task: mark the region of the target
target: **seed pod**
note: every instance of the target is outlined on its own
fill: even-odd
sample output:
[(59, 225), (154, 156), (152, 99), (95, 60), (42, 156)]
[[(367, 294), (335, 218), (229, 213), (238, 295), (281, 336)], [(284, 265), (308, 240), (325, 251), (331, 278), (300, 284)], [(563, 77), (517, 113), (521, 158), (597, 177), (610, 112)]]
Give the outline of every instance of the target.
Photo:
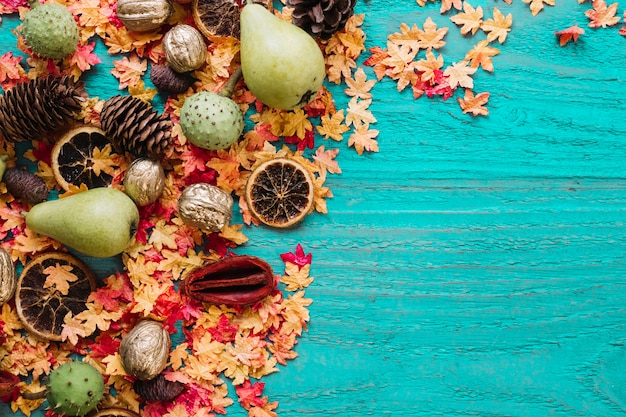
[(8, 191), (17, 199), (24, 201), (30, 204), (37, 204), (46, 200), (48, 196), (48, 189), (44, 180), (35, 174), (24, 169), (14, 168), (10, 168), (5, 171), (3, 178)]
[(10, 255), (7, 251), (0, 247), (0, 306), (10, 300), (13, 296), (16, 290), (17, 280), (15, 267)]
[(122, 22), (126, 28), (132, 31), (149, 31), (158, 28), (164, 24), (174, 11), (172, 4), (167, 0), (118, 0), (116, 12), (118, 17)]
[(166, 366), (171, 346), (171, 340), (168, 332), (159, 322), (147, 319), (141, 321), (122, 339), (119, 350), (122, 365), (127, 373), (141, 380), (148, 380), (157, 376)]
[(148, 401), (172, 401), (184, 390), (185, 386), (183, 383), (176, 381), (168, 381), (163, 374), (159, 374), (157, 377), (146, 381), (138, 380), (134, 382), (133, 387), (134, 391), (140, 396)]
[(165, 53), (167, 63), (176, 72), (183, 73), (195, 70), (201, 67), (206, 63), (207, 55), (207, 47), (201, 33), (192, 26), (184, 24), (178, 24), (168, 31), (164, 36), (162, 40), (162, 46)]
[(182, 193), (178, 201), (178, 211), (181, 218), (185, 224), (201, 229), (208, 232), (216, 232), (221, 230), (232, 218), (232, 209), (234, 202), (232, 196), (218, 187), (205, 183), (196, 183), (186, 188)]
[(112, 408), (107, 408), (99, 411), (90, 417), (140, 417), (140, 415), (133, 411), (127, 409), (116, 407), (110, 407)]
[(129, 166), (125, 174), (123, 182), (125, 193), (139, 206), (144, 206), (155, 202), (162, 194), (165, 184), (165, 176), (163, 168), (159, 162), (155, 160), (147, 158), (137, 158)]
[(184, 92), (193, 84), (194, 80), (188, 73), (179, 73), (175, 71), (168, 65), (157, 65), (152, 65), (150, 72), (150, 77), (155, 87), (161, 91), (174, 94), (179, 94)]

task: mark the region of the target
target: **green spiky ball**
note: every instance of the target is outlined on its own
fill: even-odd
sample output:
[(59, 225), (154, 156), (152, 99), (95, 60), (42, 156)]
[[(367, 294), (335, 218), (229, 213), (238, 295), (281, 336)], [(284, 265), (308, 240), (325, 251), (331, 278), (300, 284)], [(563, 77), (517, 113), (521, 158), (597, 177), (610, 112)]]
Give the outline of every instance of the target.
[(49, 406), (55, 413), (70, 416), (84, 416), (96, 407), (103, 397), (105, 390), (104, 380), (102, 374), (94, 367), (87, 363), (74, 361), (62, 365), (50, 373), (48, 385), (48, 391), (47, 398)]
[(79, 34), (78, 27), (72, 15), (66, 7), (58, 4), (41, 4), (33, 3), (34, 6), (25, 16), (22, 29), (22, 34), (27, 45), (32, 49), (34, 53), (44, 58), (61, 59), (76, 51), (79, 40)]
[(184, 135), (191, 143), (199, 147), (210, 150), (226, 149), (238, 140), (243, 130), (244, 122), (242, 111), (234, 101), (227, 97), (211, 92), (202, 91), (194, 94), (186, 99), (181, 109), (180, 125)]

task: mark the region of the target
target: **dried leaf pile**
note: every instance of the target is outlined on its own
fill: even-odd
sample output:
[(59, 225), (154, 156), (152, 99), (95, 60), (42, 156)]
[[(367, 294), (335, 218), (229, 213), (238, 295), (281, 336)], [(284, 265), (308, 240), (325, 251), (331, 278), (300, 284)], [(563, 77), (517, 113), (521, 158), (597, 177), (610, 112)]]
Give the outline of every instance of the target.
[[(450, 15), (451, 27), (440, 27), (428, 16), (422, 24), (404, 22), (396, 33), (389, 34), (387, 45), (365, 48), (364, 13), (352, 15), (345, 28), (320, 44), (326, 58), (328, 83), (343, 85), (349, 100), (346, 108), (337, 108), (332, 93), (324, 87), (312, 103), (301, 109), (287, 112), (265, 107), (239, 82), (232, 97), (246, 113), (249, 124), (242, 139), (226, 151), (206, 151), (188, 144), (177, 122), (185, 97), (202, 90), (217, 91), (238, 67), (239, 43), (235, 37), (217, 36), (209, 40), (207, 65), (193, 73), (196, 81), (187, 92), (166, 97), (161, 108), (173, 123), (173, 145), (163, 158), (167, 174), (165, 193), (157, 202), (141, 209), (141, 222), (135, 243), (122, 254), (123, 269), (105, 278), (89, 298), (87, 312), (66, 317), (62, 343), (42, 341), (25, 333), (12, 303), (3, 304), (1, 314), (0, 369), (18, 373), (24, 380), (18, 389), (37, 391), (51, 370), (77, 353), (102, 371), (111, 390), (105, 403), (142, 411), (144, 416), (207, 416), (224, 413), (234, 401), (227, 394), (226, 377), (236, 386), (237, 400), (252, 416), (275, 417), (278, 404), (264, 396), (262, 378), (298, 356), (294, 349), (310, 318), (305, 290), (313, 281), (310, 271), (312, 257), (299, 246), (282, 256), (281, 286), (262, 302), (249, 307), (204, 306), (181, 298), (175, 286), (191, 270), (206, 261), (221, 258), (247, 241), (243, 224), (228, 225), (220, 232), (207, 234), (185, 225), (177, 215), (177, 200), (185, 186), (199, 182), (209, 182), (238, 197), (238, 206), (246, 226), (258, 224), (248, 211), (242, 190), (253, 167), (275, 157), (287, 156), (301, 162), (315, 179), (315, 212), (327, 213), (326, 201), (333, 193), (324, 185), (328, 174), (341, 174), (334, 142), (346, 141), (359, 154), (379, 151), (377, 120), (371, 109), (374, 84), (386, 77), (396, 82), (398, 91), (410, 88), (415, 99), (425, 96), (449, 99), (460, 89), (457, 99), (463, 114), (488, 116), (489, 92), (474, 92), (474, 78), (479, 71), (494, 72), (493, 62), (514, 26), (513, 16), (501, 7), (493, 7), (489, 16), (466, 0), (431, 0), (440, 4), (439, 13)], [(46, 60), (33, 55), (18, 30), (14, 32), (20, 55), (10, 51), (0, 56), (0, 84), (4, 91), (35, 77), (70, 75), (77, 80), (103, 62), (95, 52), (97, 42), (103, 43), (114, 64), (110, 74), (117, 79), (121, 91), (147, 101), (155, 101), (158, 91), (146, 83), (149, 67), (165, 61), (161, 41), (165, 30), (138, 33), (128, 31), (115, 15), (116, 0), (53, 0), (68, 7), (79, 24), (81, 40), (77, 52), (62, 60)], [(118, 351), (121, 338), (144, 316), (162, 321), (171, 333), (179, 332), (180, 343), (171, 351), (166, 378), (186, 384), (186, 389), (174, 402), (142, 401), (132, 389), (132, 382), (122, 368)], [(30, 206), (14, 198), (0, 183), (0, 240), (15, 261), (22, 265), (41, 252), (64, 249), (52, 239), (34, 234), (25, 226), (23, 214)], [(20, 156), (13, 142), (0, 141), (0, 154), (9, 155), (8, 166), (15, 166), (18, 158), (27, 158), (36, 165), (36, 173), (63, 196), (84, 190), (84, 186), (61, 190), (51, 170), (51, 140), (42, 137)], [(475, 44), (461, 61), (446, 64), (443, 55), (446, 33), (455, 27), (468, 39), (481, 31), (486, 37)], [(591, 29), (618, 25), (617, 3), (609, 5), (603, 0), (594, 0), (585, 11)], [(98, 126), (104, 98), (90, 97), (81, 114), (82, 121)], [(26, 400), (16, 392), (3, 400), (26, 415), (42, 406), (42, 400)], [(28, 8), (26, 0), (4, 0), (0, 5), (0, 14), (25, 14)], [(65, 289), (74, 277), (58, 270), (50, 270), (45, 284)], [(188, 4), (177, 4), (168, 24), (193, 23)], [(555, 32), (561, 46), (584, 35), (584, 30), (575, 26)], [(120, 187), (127, 164), (117, 159), (115, 166), (102, 166), (113, 178), (113, 187)], [(554, 4), (554, 0), (524, 0), (533, 15)], [(288, 21), (291, 16), (287, 7), (275, 13)], [(417, 7), (427, 7), (427, 1), (417, 0)], [(320, 139), (333, 141), (320, 146)], [(367, 79), (371, 68), (375, 77)]]

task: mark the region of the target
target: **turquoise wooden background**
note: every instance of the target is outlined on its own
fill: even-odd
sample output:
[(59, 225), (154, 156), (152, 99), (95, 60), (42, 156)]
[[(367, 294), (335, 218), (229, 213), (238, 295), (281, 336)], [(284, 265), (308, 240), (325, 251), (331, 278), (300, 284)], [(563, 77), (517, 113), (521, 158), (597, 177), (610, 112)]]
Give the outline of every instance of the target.
[[(265, 394), (278, 403), (280, 416), (538, 416), (622, 416), (626, 410), (626, 266), (624, 262), (626, 199), (626, 39), (613, 28), (592, 30), (584, 13), (592, 4), (561, 0), (533, 18), (526, 3), (514, 0), (511, 6), (499, 1), (473, 1), (489, 14), (494, 6), (514, 17), (513, 29), (494, 61), (495, 73), (478, 72), (475, 77), (475, 92), (490, 91), (489, 117), (463, 116), (454, 98), (446, 101), (424, 98), (413, 100), (408, 91), (399, 94), (389, 79), (375, 84), (371, 109), (378, 121), (380, 152), (359, 156), (343, 141), (338, 159), (343, 172), (326, 180), (335, 197), (328, 201), (329, 215), (310, 215), (298, 229), (282, 232), (260, 227), (245, 230), (250, 239), (238, 252), (262, 256), (278, 267), (280, 253), (293, 250), (298, 242), (314, 255), (312, 273), (316, 280), (306, 294), (312, 298), (310, 329), (297, 346), (300, 357), (266, 379)], [(365, 13), (366, 47), (385, 46), (387, 37), (403, 23), (422, 25), (427, 17), (450, 29), (442, 52), (447, 63), (462, 59), (477, 39), (463, 39), (447, 15), (439, 15), (439, 3), (420, 7), (412, 0), (390, 2), (358, 0), (357, 13)], [(105, 97), (114, 93), (118, 83), (109, 75), (106, 61), (90, 81), (90, 94)], [(560, 48), (554, 33), (575, 24), (587, 30), (577, 43)], [(5, 18), (0, 29), (0, 50), (16, 50), (12, 29), (18, 22)], [(348, 103), (342, 88), (331, 86), (340, 108)], [(235, 405), (227, 410), (231, 416), (247, 415)], [(621, 0), (618, 14), (623, 15), (626, 1)], [(0, 415), (12, 415), (3, 404)], [(111, 266), (97, 264), (102, 271)]]

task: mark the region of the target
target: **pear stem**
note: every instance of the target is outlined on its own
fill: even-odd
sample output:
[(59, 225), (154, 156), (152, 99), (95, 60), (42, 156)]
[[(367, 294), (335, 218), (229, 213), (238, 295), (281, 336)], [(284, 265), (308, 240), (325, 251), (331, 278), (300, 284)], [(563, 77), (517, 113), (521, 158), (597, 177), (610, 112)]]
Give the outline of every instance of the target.
[(234, 91), (235, 87), (241, 78), (242, 76), (242, 71), (241, 66), (238, 66), (221, 89), (220, 88), (219, 94), (225, 97), (231, 97)]
[(28, 0), (29, 5), (31, 8), (32, 9), (41, 5), (38, 0)]

